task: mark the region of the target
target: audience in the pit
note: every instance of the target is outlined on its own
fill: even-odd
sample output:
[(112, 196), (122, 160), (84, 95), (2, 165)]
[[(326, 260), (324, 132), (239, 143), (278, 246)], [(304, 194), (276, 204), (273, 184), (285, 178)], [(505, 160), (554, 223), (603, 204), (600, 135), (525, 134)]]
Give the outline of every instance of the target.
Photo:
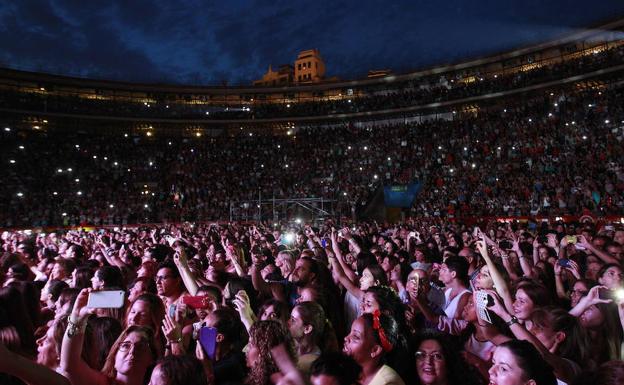
[[(309, 377), (316, 383), (332, 381), (365, 384), (527, 384), (574, 384), (593, 377), (608, 385), (607, 370), (615, 376), (624, 349), (624, 285), (619, 249), (624, 229), (620, 223), (593, 223), (589, 217), (580, 222), (512, 222), (484, 221), (475, 226), (439, 218), (420, 218), (393, 225), (364, 222), (341, 228), (332, 222), (284, 226), (274, 241), (274, 226), (258, 223), (160, 225), (152, 228), (130, 227), (117, 230), (61, 231), (41, 235), (12, 231), (0, 238), (5, 252), (0, 260), (3, 271), (0, 294), (0, 354), (13, 365), (0, 364), (2, 383), (45, 383), (38, 379), (50, 370), (59, 373), (58, 381), (101, 384), (244, 384), (292, 383)], [(128, 301), (119, 308), (88, 307), (89, 296), (95, 291), (123, 290)], [(452, 292), (465, 276), (468, 281), (458, 286), (467, 300), (453, 311), (430, 293)], [(70, 275), (66, 271), (68, 265), (95, 272), (91, 287), (77, 279), (68, 279), (69, 284), (53, 279)], [(41, 271), (41, 261), (55, 253), (58, 269)], [(105, 251), (108, 257), (100, 258), (102, 238), (120, 244)], [(337, 373), (326, 360), (342, 349), (334, 364), (344, 366), (345, 373)], [(359, 303), (355, 319), (345, 317), (349, 300)], [(285, 280), (275, 262), (281, 258), (280, 264), (295, 264)], [(17, 262), (27, 267), (27, 274), (6, 274)], [(594, 265), (598, 283), (583, 278)], [(273, 356), (278, 346), (286, 348), (278, 363)], [(300, 239), (284, 242), (290, 232), (301, 234)], [(156, 271), (148, 277), (137, 278), (139, 271)], [(225, 278), (212, 280), (216, 268)], [(473, 277), (468, 277), (468, 266), (473, 266)], [(272, 265), (272, 273), (259, 273)], [(61, 301), (66, 290), (74, 292)], [(397, 265), (385, 266), (396, 257)], [(109, 261), (125, 265), (112, 266)]]

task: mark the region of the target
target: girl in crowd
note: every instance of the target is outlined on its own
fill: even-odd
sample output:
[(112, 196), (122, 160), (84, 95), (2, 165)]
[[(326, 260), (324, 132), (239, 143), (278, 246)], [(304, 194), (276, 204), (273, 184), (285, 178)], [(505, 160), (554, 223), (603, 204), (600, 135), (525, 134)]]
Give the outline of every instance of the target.
[(147, 293), (156, 294), (156, 286), (155, 282), (153, 278), (143, 277), (139, 277), (134, 280), (128, 285), (128, 302), (133, 303), (141, 294)]
[(601, 298), (601, 293), (605, 295), (614, 293), (605, 286), (593, 286), (589, 291), (569, 313), (578, 318), (581, 325), (586, 329), (590, 336), (592, 357), (598, 365), (610, 360), (617, 360), (623, 358), (622, 351), (622, 345), (624, 341), (624, 335), (618, 314), (618, 308), (613, 302), (613, 298)]
[(131, 326), (125, 329), (113, 345), (107, 358), (102, 371), (93, 370), (81, 357), (84, 339), (84, 332), (90, 309), (86, 307), (90, 289), (83, 289), (78, 296), (68, 322), (68, 326), (63, 339), (61, 351), (60, 367), (70, 381), (75, 384), (107, 385), (111, 384), (128, 385), (142, 385), (148, 370), (158, 357), (152, 329), (140, 326)]
[(109, 290), (115, 289), (120, 290), (124, 290), (126, 286), (123, 281), (123, 276), (121, 271), (118, 267), (114, 266), (101, 266), (95, 273), (91, 280), (93, 289), (98, 290), (108, 289)]
[(489, 371), (490, 385), (557, 385), (557, 381), (552, 369), (542, 358), (536, 348), (527, 341), (511, 340), (497, 347), (494, 353), (492, 360), (493, 364)]
[(623, 278), (624, 276), (622, 268), (619, 264), (614, 263), (610, 263), (602, 266), (602, 267), (598, 273), (598, 283), (604, 286), (610, 290), (615, 290), (623, 287)]
[(578, 324), (575, 318), (569, 315), (562, 309), (554, 307), (537, 308), (532, 314), (531, 328), (527, 329), (525, 324), (521, 324), (517, 316), (512, 315), (505, 309), (496, 293), (491, 290), (487, 292), (495, 303), (488, 307), (507, 323), (516, 338), (530, 342), (538, 351), (546, 362), (552, 367), (557, 378), (562, 382), (569, 383), (580, 374), (580, 362), (589, 358), (587, 341), (583, 331)]
[(367, 313), (371, 314), (376, 310), (390, 316), (398, 323), (400, 330), (405, 330), (405, 308), (398, 296), (392, 289), (386, 286), (373, 286), (365, 291), (360, 304), (361, 313), (363, 314)]
[(457, 346), (453, 346), (448, 336), (438, 332), (427, 331), (417, 336), (414, 345), (416, 349), (414, 357), (417, 376), (417, 385), (474, 385), (479, 384), (478, 378), (469, 368), (467, 364), (461, 356), (460, 351)]
[(194, 357), (186, 356), (167, 356), (158, 361), (152, 372), (149, 385), (208, 385), (208, 382), (204, 367), (200, 361)]
[(159, 334), (158, 331), (165, 314), (165, 310), (162, 300), (154, 294), (146, 293), (139, 296), (131, 303), (125, 316), (124, 327), (137, 326), (150, 327), (155, 333), (157, 338)]
[(518, 283), (516, 287), (515, 298), (511, 309), (507, 309), (510, 313), (518, 319), (520, 323), (526, 324), (527, 327), (530, 328), (531, 316), (534, 310), (540, 307), (550, 305), (552, 301), (551, 299), (551, 295), (547, 288), (536, 281), (532, 280), (523, 280)]
[(267, 321), (258, 321), (253, 324), (249, 332), (249, 341), (246, 348), (246, 360), (249, 370), (249, 374), (246, 380), (246, 384), (251, 385), (271, 385), (270, 376), (274, 373), (278, 372), (278, 368), (271, 355), (271, 349), (281, 344), (285, 345), (290, 357), (296, 362), (296, 353), (293, 341), (286, 328), (276, 321), (269, 320)]
[(466, 358), (470, 364), (477, 368), (484, 377), (487, 377), (487, 371), (492, 354), (496, 346), (511, 339), (505, 334), (510, 333), (500, 318), (490, 315), (493, 319), (493, 324), (482, 320), (478, 317), (475, 304), (476, 300), (476, 295), (472, 295), (462, 312), (460, 319), (450, 318), (443, 314), (437, 314), (433, 311), (422, 297), (417, 300), (418, 305), (425, 316), (431, 323), (435, 324), (438, 330), (449, 334), (462, 336), (465, 340), (464, 347), (466, 354)]
[[(358, 255), (358, 261), (371, 261), (365, 265), (360, 263), (361, 271), (359, 268), (360, 277), (356, 274), (346, 262), (341, 251), (337, 233), (332, 230), (331, 237), (331, 241), (333, 253), (328, 254), (331, 269), (334, 276), (346, 290), (344, 301), (344, 309), (347, 326), (362, 313), (359, 305), (363, 299), (364, 291), (374, 286), (388, 286), (387, 275), (381, 266), (377, 264), (375, 258), (368, 253), (359, 253), (365, 255)], [(354, 243), (353, 238), (350, 238), (350, 248)]]
[(331, 326), (326, 318), (323, 308), (318, 304), (314, 302), (301, 302), (293, 308), (288, 324), (289, 330), (295, 342), (299, 359), (298, 366), (300, 370), (307, 374), (313, 361), (317, 359), (323, 351), (338, 351), (338, 346), (336, 337)]
[(72, 273), (72, 278), (70, 286), (77, 289), (81, 290), (92, 286), (92, 279), (95, 273), (91, 267), (86, 266), (82, 266), (75, 269)]
[(245, 359), (242, 348), (247, 340), (247, 335), (241, 322), (238, 316), (234, 310), (222, 307), (208, 314), (204, 322), (206, 327), (213, 327), (217, 331), (215, 352), (213, 364), (214, 379), (216, 385), (223, 384), (242, 384), (245, 377)]
[(343, 352), (353, 358), (362, 368), (360, 383), (364, 385), (403, 385), (404, 381), (391, 366), (391, 357), (400, 352), (399, 330), (396, 321), (389, 316), (376, 310), (373, 314), (365, 314), (358, 318), (352, 323), (350, 332), (344, 340)]

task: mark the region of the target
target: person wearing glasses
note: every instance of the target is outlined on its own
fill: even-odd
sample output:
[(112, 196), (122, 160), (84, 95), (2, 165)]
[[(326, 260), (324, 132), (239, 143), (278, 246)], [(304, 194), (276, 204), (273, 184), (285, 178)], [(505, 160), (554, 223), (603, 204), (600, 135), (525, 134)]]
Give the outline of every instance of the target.
[(93, 370), (81, 357), (85, 336), (85, 332), (88, 316), (95, 310), (86, 307), (91, 289), (83, 289), (78, 296), (71, 313), (61, 347), (60, 370), (73, 384), (106, 385), (142, 385), (147, 372), (158, 358), (156, 346), (152, 329), (141, 326), (130, 326), (123, 331), (111, 348), (101, 371)]
[(415, 384), (422, 385), (475, 385), (480, 383), (476, 374), (470, 368), (460, 354), (461, 349), (457, 346), (453, 345), (448, 335), (432, 330), (426, 330), (415, 338), (414, 345), (416, 349), (414, 356), (416, 365), (417, 380)]
[(185, 292), (185, 286), (178, 270), (173, 262), (165, 261), (159, 265), (155, 278), (157, 293), (163, 300), (167, 315), (174, 317), (177, 309)]

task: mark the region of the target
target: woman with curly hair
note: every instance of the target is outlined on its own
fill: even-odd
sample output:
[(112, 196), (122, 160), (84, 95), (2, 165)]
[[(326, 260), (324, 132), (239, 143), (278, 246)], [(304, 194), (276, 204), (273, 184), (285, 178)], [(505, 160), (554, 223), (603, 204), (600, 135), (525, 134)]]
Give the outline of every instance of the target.
[(427, 385), (471, 385), (480, 383), (477, 376), (471, 371), (468, 365), (460, 354), (461, 349), (460, 346), (455, 346), (448, 335), (432, 330), (427, 330), (416, 337), (414, 345), (416, 350), (414, 355), (415, 359), (417, 378), (416, 384)]
[(245, 350), (247, 365), (250, 370), (246, 382), (247, 385), (271, 385), (270, 375), (279, 371), (279, 370), (271, 355), (271, 349), (283, 343), (294, 362), (298, 361), (297, 360), (294, 343), (287, 329), (281, 323), (272, 320), (262, 321), (263, 320), (254, 322), (249, 331), (249, 342)]

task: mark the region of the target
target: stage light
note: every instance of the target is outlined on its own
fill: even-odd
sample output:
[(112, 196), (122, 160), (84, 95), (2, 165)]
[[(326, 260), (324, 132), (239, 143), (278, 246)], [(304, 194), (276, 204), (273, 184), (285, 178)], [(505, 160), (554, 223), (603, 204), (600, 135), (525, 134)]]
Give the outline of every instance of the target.
[(80, 192), (79, 190), (77, 193), (78, 196), (81, 196), (82, 194), (81, 190)]
[(12, 159), (9, 161), (11, 164), (15, 164), (16, 162), (16, 161)]
[(22, 192), (18, 192), (16, 195), (19, 197), (23, 197), (24, 194)]

